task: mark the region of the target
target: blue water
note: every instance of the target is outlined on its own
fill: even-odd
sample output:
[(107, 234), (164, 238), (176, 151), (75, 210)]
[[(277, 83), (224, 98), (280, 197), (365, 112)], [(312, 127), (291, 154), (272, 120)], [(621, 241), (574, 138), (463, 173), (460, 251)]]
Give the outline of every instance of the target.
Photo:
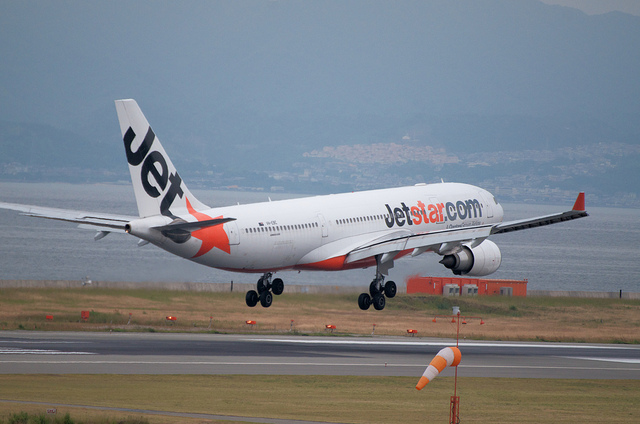
[[(253, 274), (238, 274), (205, 267), (174, 256), (151, 245), (137, 247), (137, 239), (128, 235), (112, 234), (96, 243), (93, 239), (94, 231), (77, 229), (74, 224), (20, 216), (17, 212), (0, 210), (0, 279), (26, 279), (79, 280), (86, 277), (103, 281), (139, 281), (254, 282), (258, 277)], [(587, 206), (590, 217), (556, 225), (493, 236), (492, 240), (499, 245), (503, 256), (501, 268), (488, 278), (529, 279), (529, 290), (640, 291), (640, 209), (594, 208)], [(131, 185), (82, 185), (27, 183), (0, 183), (0, 201), (101, 212), (138, 215)], [(349, 285), (367, 287), (374, 273), (372, 269), (338, 272), (280, 272), (285, 283), (298, 284)], [(389, 276), (400, 284), (410, 275), (452, 276), (438, 261), (440, 257), (434, 254), (424, 254), (418, 257), (398, 260)], [(219, 206), (279, 199), (293, 196), (284, 194), (250, 193), (226, 191), (193, 191), (199, 199), (210, 206)], [(569, 209), (572, 204), (548, 206), (504, 204), (505, 220), (536, 216)]]

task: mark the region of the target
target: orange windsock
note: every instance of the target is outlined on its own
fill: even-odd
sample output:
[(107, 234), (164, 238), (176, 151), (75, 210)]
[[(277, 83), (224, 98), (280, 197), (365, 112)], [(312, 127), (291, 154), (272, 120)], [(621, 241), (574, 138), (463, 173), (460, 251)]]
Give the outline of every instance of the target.
[(440, 350), (430, 363), (424, 372), (415, 389), (420, 390), (441, 372), (447, 366), (458, 366), (461, 359), (461, 353), (458, 347), (447, 347)]

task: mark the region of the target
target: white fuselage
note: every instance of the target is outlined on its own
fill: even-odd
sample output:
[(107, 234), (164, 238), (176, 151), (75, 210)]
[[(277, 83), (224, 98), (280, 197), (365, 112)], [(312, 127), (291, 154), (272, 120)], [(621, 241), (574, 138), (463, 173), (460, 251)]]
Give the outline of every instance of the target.
[[(303, 198), (199, 210), (177, 215), (188, 222), (230, 217), (236, 220), (221, 225), (192, 232), (192, 236), (185, 243), (176, 243), (141, 222), (132, 233), (170, 252), (206, 266), (244, 272), (261, 272), (290, 269), (340, 270), (375, 265), (375, 259), (346, 263), (345, 258), (348, 253), (367, 243), (395, 232), (399, 234), (425, 234), (440, 230), (480, 226), (502, 222), (503, 210), (488, 191), (471, 185), (454, 183), (443, 183)], [(154, 225), (162, 218), (167, 225), (171, 219), (164, 217), (154, 217)]]

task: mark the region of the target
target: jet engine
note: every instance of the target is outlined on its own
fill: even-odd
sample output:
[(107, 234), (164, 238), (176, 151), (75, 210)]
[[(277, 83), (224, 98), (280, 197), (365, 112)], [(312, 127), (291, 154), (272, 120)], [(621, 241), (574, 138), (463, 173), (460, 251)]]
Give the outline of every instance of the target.
[(497, 245), (491, 241), (487, 240), (474, 247), (464, 246), (459, 252), (451, 254), (445, 255), (440, 262), (442, 264), (456, 275), (483, 276), (491, 274), (497, 270), (501, 263), (501, 254)]

